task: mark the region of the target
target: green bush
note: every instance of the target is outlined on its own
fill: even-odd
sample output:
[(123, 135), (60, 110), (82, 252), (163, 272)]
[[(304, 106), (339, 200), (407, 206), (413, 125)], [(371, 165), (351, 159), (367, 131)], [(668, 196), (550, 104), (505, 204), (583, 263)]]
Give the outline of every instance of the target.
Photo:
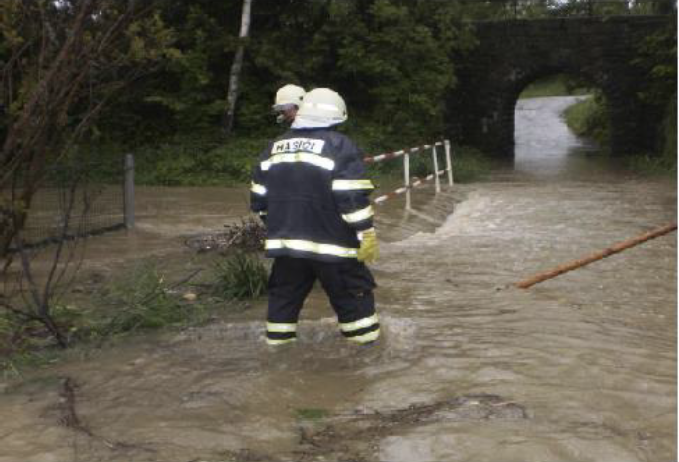
[(194, 138), (180, 137), (172, 143), (144, 147), (136, 152), (137, 165), (136, 170), (136, 183), (146, 185), (181, 186), (193, 186), (230, 185), (249, 181), (253, 166), (257, 161), (260, 152), (267, 146), (268, 138), (263, 137), (251, 138), (233, 138), (226, 141), (222, 141), (210, 134)]
[(475, 148), (467, 146), (453, 146), (453, 161), (454, 180), (458, 183), (466, 183), (478, 180), (489, 174), (493, 167), (493, 163), (491, 159), (481, 151)]
[(609, 138), (609, 120), (607, 104), (603, 96), (596, 92), (594, 96), (580, 101), (565, 110), (564, 115), (568, 127), (577, 135), (591, 138), (603, 144), (607, 142)]
[(656, 153), (647, 153), (629, 158), (628, 163), (629, 167), (636, 172), (649, 175), (660, 175), (676, 177), (677, 171), (677, 100), (676, 95), (667, 103), (666, 112), (660, 128), (660, 136), (661, 151)]
[(214, 288), (214, 294), (226, 300), (239, 299), (237, 300), (253, 299), (265, 294), (267, 289), (268, 271), (261, 258), (258, 254), (238, 252), (227, 257), (224, 261), (216, 263), (214, 269), (214, 273), (216, 280)]

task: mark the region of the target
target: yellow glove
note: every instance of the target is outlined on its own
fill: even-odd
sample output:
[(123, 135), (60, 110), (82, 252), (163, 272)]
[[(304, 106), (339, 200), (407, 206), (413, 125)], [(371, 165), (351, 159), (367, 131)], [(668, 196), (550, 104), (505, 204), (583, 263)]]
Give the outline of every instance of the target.
[(379, 255), (379, 249), (375, 229), (372, 228), (362, 232), (360, 247), (357, 254), (358, 261), (369, 263), (376, 261)]

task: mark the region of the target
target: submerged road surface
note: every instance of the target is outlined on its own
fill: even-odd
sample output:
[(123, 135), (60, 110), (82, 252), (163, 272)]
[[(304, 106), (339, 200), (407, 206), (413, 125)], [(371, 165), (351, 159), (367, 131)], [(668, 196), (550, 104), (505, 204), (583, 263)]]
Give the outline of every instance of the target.
[[(676, 220), (676, 188), (673, 182), (637, 178), (619, 169), (595, 148), (570, 134), (558, 116), (573, 98), (543, 98), (520, 101), (517, 110), (517, 152), (515, 168), (497, 172), (490, 180), (445, 191), (436, 197), (427, 189), (414, 192), (415, 213), (404, 214), (400, 198), (378, 209), (382, 256), (374, 268), (378, 282), (377, 300), (384, 334), (379, 345), (367, 348), (348, 345), (339, 337), (331, 311), (321, 292), (315, 292), (304, 309), (298, 345), (271, 350), (262, 342), (263, 303), (242, 319), (136, 341), (42, 371), (24, 383), (8, 383), (0, 397), (0, 461), (57, 461), (324, 461), (671, 462), (676, 460), (676, 234), (665, 236), (526, 290), (511, 288), (511, 283)], [(84, 429), (63, 424), (71, 403)]]

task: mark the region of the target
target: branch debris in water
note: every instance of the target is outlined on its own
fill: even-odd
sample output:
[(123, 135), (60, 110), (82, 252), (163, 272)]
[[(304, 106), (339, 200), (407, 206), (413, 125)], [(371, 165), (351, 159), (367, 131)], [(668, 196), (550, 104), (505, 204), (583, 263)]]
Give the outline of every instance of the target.
[(216, 251), (222, 253), (227, 253), (234, 250), (249, 251), (263, 251), (263, 244), (266, 234), (266, 230), (262, 223), (253, 218), (247, 218), (242, 220), (239, 224), (224, 225), (226, 231), (218, 233), (210, 233), (198, 236), (192, 237), (186, 240), (186, 245), (199, 252)]

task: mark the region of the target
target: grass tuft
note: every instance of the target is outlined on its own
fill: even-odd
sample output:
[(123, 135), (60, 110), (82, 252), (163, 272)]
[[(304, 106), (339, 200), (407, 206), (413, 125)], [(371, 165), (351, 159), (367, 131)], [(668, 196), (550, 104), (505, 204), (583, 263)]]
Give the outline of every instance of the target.
[(169, 285), (166, 279), (153, 262), (146, 262), (133, 270), (128, 275), (112, 283), (108, 293), (105, 297), (107, 304), (113, 312), (109, 317), (91, 328), (91, 332), (105, 336), (146, 329), (153, 329), (171, 325), (183, 324), (193, 319), (200, 309), (198, 305), (188, 305), (184, 304)]
[(214, 274), (216, 278), (215, 288), (214, 286), (215, 295), (226, 300), (230, 300), (235, 299), (239, 300), (252, 299), (259, 297), (265, 294), (267, 289), (268, 275), (267, 268), (258, 254), (240, 252), (236, 252), (225, 259), (224, 261), (216, 263), (214, 267)]

